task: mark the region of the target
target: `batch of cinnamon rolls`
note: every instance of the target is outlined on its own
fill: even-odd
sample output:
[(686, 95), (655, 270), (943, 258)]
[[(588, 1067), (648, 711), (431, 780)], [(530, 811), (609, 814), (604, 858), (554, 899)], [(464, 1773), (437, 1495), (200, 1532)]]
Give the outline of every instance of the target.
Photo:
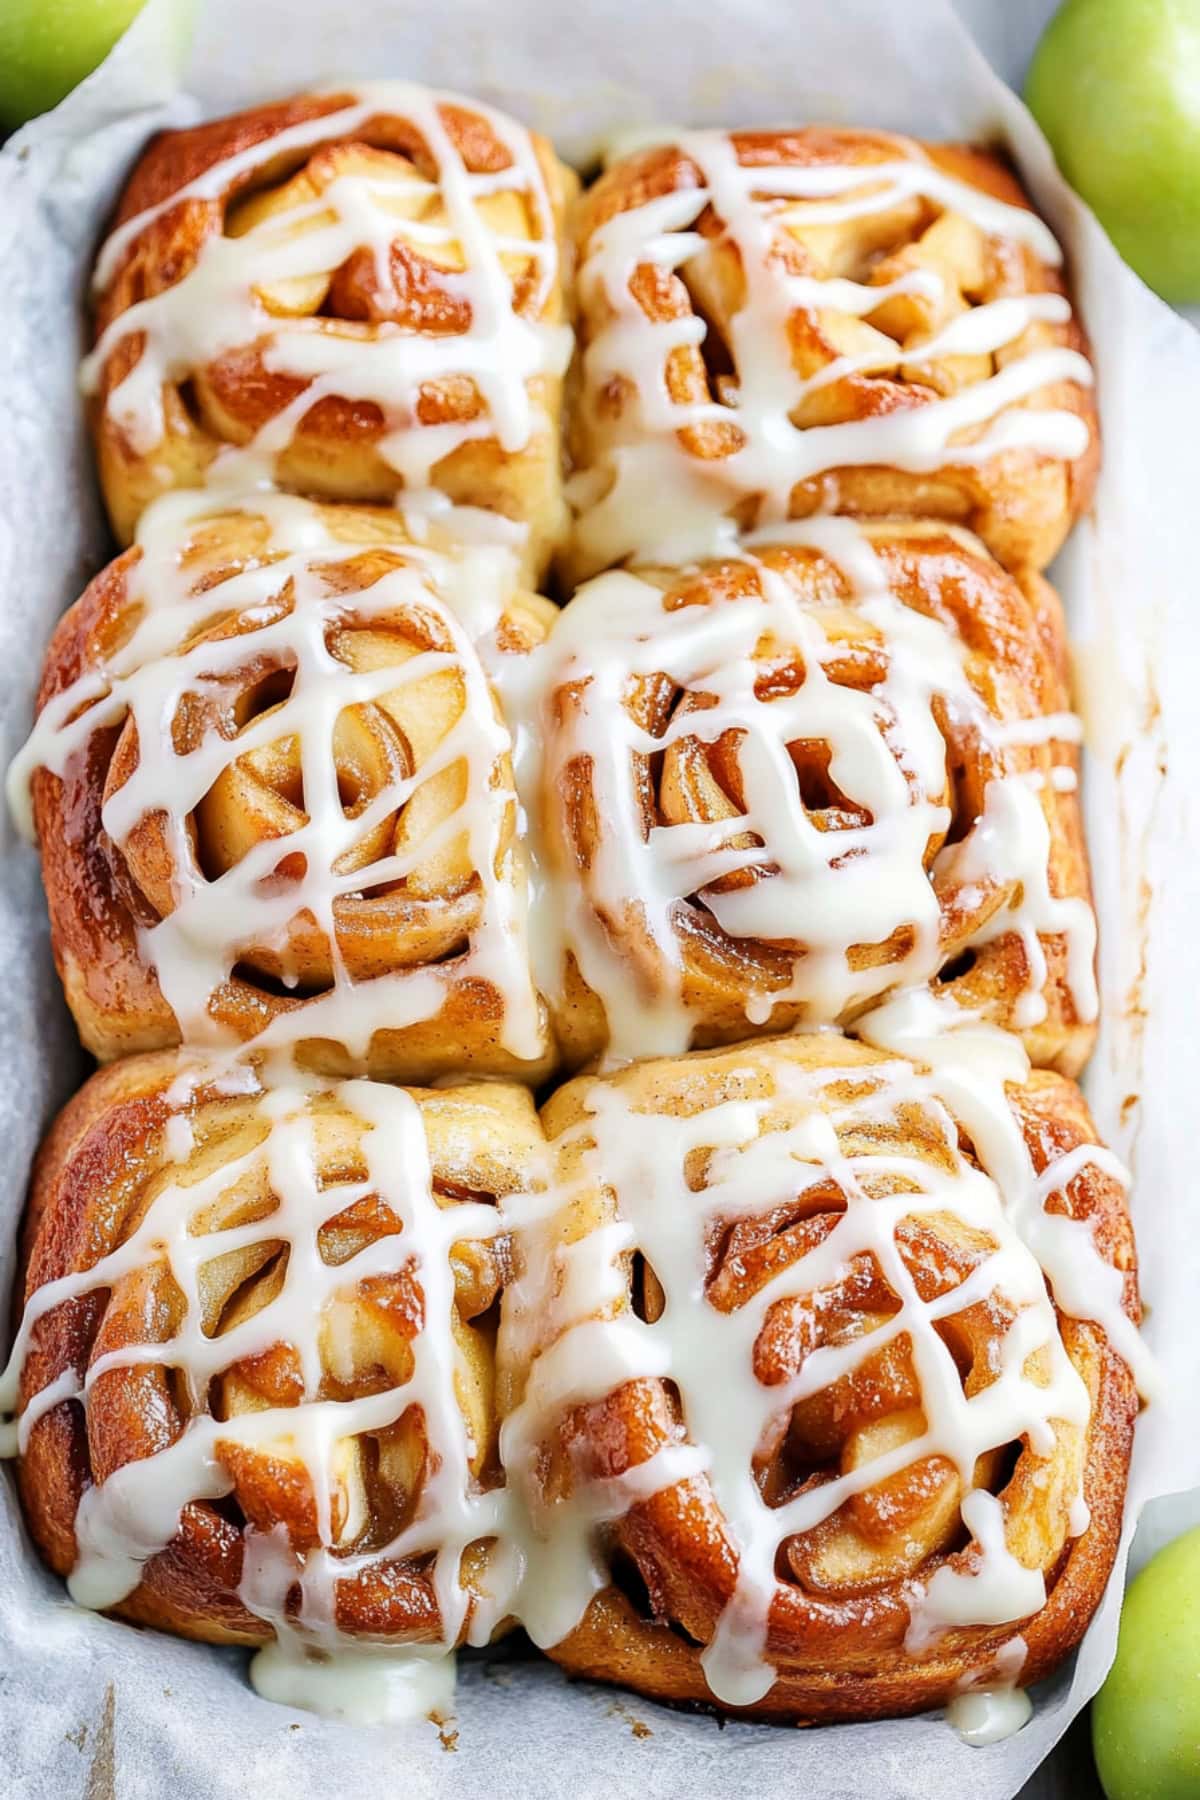
[(1041, 573), (1088, 501), (1099, 454), (1091, 368), (1053, 237), (999, 158), (866, 130), (663, 131), (584, 185), (524, 126), (475, 101), (382, 82), (156, 136), (132, 172), (96, 265), (83, 387), (118, 555), (60, 620), (11, 792), (39, 841), (57, 967), (83, 1043), (102, 1065), (53, 1125), (33, 1175), (5, 1409), (30, 1534), (79, 1603), (212, 1643), (253, 1646), (252, 1680), (266, 1697), (363, 1720), (450, 1707), (455, 1653), (519, 1627), (568, 1673), (749, 1719), (875, 1719), (943, 1705), (974, 1742), (1020, 1726), (1033, 1684), (1079, 1641), (1113, 1564), (1145, 1361), (1124, 1170), (1100, 1143), (1076, 1082), (1097, 1032), (1095, 940), (1061, 606)]

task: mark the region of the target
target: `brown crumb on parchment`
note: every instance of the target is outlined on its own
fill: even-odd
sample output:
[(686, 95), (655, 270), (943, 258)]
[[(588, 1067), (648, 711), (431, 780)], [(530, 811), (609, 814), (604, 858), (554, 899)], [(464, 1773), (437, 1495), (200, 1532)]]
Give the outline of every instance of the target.
[(110, 1683), (106, 1691), (104, 1703), (95, 1729), (94, 1748), (83, 1792), (83, 1800), (117, 1800), (117, 1790), (115, 1778), (115, 1687)]

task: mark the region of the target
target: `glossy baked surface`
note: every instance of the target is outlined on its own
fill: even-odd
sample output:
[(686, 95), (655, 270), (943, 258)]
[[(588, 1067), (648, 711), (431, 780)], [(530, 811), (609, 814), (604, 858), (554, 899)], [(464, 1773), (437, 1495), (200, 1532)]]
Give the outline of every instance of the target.
[(300, 98), (154, 139), (126, 186), (96, 278), (96, 350), (88, 365), (99, 470), (116, 533), (127, 542), (145, 505), (162, 489), (269, 477), (282, 486), (336, 500), (385, 501), (406, 487), (434, 486), (460, 503), (485, 506), (530, 527), (529, 569), (540, 570), (565, 526), (557, 443), (562, 377), (569, 354), (559, 248), (564, 204), (575, 183), (545, 142), (500, 114), (468, 101), (438, 104), (425, 89), (382, 83), (370, 92)]
[[(523, 1183), (541, 1137), (527, 1090), (496, 1084), (437, 1092), (357, 1082), (335, 1087), (264, 1087), (249, 1065), (231, 1082), (228, 1067), (169, 1052), (126, 1060), (94, 1076), (59, 1118), (37, 1162), (26, 1227), (24, 1295), (35, 1304), (48, 1283), (70, 1291), (33, 1324), (23, 1369), (23, 1403), (50, 1387), (73, 1400), (29, 1413), (18, 1475), (28, 1523), (39, 1548), (82, 1598), (136, 1620), (213, 1642), (263, 1643), (274, 1635), (271, 1618), (297, 1614), (330, 1650), (343, 1640), (479, 1642), (502, 1622), (490, 1567), (503, 1505), (493, 1378), (494, 1313), (509, 1265), (496, 1203)], [(113, 1570), (110, 1551), (129, 1507), (145, 1521), (132, 1570)]]
[(1019, 1729), (1034, 1683), (1074, 1647), (1101, 1598), (1118, 1539), (1138, 1392), (1149, 1392), (1124, 1170), (1100, 1142), (1075, 1083), (1098, 1030), (1095, 944), (1064, 621), (1042, 570), (1089, 499), (1100, 452), (1091, 369), (1054, 238), (997, 156), (859, 129), (681, 132), (616, 161), (583, 192), (543, 139), (480, 101), (387, 82), (288, 100), (154, 139), (134, 167), (94, 273), (95, 342), (82, 374), (105, 499), (124, 550), (59, 622), (13, 789), (40, 841), (55, 957), (85, 1045), (106, 1062), (56, 1122), (35, 1170), (22, 1262), (25, 1312), (0, 1392), (32, 1536), (79, 1602), (199, 1638), (257, 1646), (250, 1679), (271, 1700), (393, 1721), (452, 1704), (454, 1652), (518, 1623), (566, 1668), (667, 1701), (776, 1720), (868, 1719), (946, 1704), (961, 1728)]
[(575, 593), (547, 646), (542, 849), (561, 926), (566, 970), (555, 1002), (564, 1050), (575, 1065), (606, 1047), (620, 1057), (735, 1040), (757, 1030), (848, 1022), (896, 989), (927, 983), (992, 1023), (1020, 1032), (1033, 1062), (1077, 1075), (1093, 1043), (1098, 1002), (1092, 972), (1095, 932), (1077, 788), (1079, 723), (1068, 710), (1065, 633), (1058, 598), (1039, 575), (1009, 576), (967, 532), (930, 522), (820, 520), (763, 533), (752, 552), (686, 570), (647, 569), (601, 575)]
[(585, 195), (577, 223), (582, 384), (570, 431), (581, 513), (571, 559), (583, 571), (625, 560), (673, 560), (694, 547), (702, 555), (725, 533), (819, 512), (937, 517), (968, 525), (1009, 567), (1045, 567), (1091, 496), (1099, 450), (1085, 339), (1065, 297), (1057, 246), (1006, 164), (984, 152), (870, 131), (816, 127), (792, 131), (690, 132), (616, 162)]
[[(1132, 1235), (1120, 1183), (1112, 1178), (1079, 1090), (1052, 1072), (996, 1088), (991, 1112), (968, 1128), (935, 1076), (861, 1044), (826, 1036), (782, 1038), (572, 1081), (544, 1109), (562, 1203), (517, 1237), (518, 1277), (507, 1299), (500, 1358), (514, 1420), (501, 1440), (555, 1567), (599, 1515), (600, 1566), (610, 1581), (558, 1641), (552, 1601), (530, 1628), (570, 1670), (673, 1701), (714, 1702), (754, 1716), (807, 1720), (869, 1718), (945, 1705), (965, 1682), (1036, 1681), (1075, 1644), (1103, 1590), (1119, 1534), (1137, 1394), (1122, 1355), (1138, 1312)], [(1067, 1276), (1064, 1239), (1090, 1237), (1095, 1298), (1118, 1272), (1104, 1326), (1069, 1316), (1050, 1302)], [(1020, 1627), (971, 1624), (986, 1588), (1018, 1582), (1035, 1602)], [(1027, 1163), (1047, 1212), (1020, 1218), (1002, 1172), (998, 1145)]]

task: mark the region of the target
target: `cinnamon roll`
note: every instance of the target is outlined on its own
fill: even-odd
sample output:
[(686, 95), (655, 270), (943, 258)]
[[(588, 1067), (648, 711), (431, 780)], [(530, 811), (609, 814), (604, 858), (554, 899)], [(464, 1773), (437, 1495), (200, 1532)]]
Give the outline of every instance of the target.
[(788, 131), (686, 132), (616, 162), (585, 195), (577, 220), (582, 387), (571, 433), (579, 521), (569, 562), (576, 576), (627, 560), (675, 562), (721, 553), (740, 530), (818, 512), (933, 517), (969, 525), (1009, 567), (1045, 567), (1089, 499), (1099, 452), (1086, 342), (1063, 290), (1060, 250), (1006, 165), (988, 153), (872, 131), (815, 127)]
[(346, 92), (309, 95), (155, 138), (134, 169), (95, 270), (95, 346), (84, 367), (102, 483), (115, 531), (127, 543), (147, 502), (168, 486), (254, 485), (263, 475), (280, 486), (336, 500), (383, 501), (403, 488), (433, 486), (458, 502), (492, 509), (528, 528), (526, 573), (538, 573), (563, 527), (558, 428), (562, 378), (570, 353), (560, 250), (564, 205), (575, 181), (542, 139), (486, 105), (400, 83), (379, 82)]
[[(252, 1673), (264, 1694), (308, 1705), (323, 1683), (323, 1709), (376, 1716), (409, 1700), (419, 1713), (445, 1694), (456, 1644), (486, 1642), (506, 1621), (512, 1584), (494, 1394), (494, 1323), (509, 1259), (498, 1203), (534, 1173), (542, 1142), (528, 1090), (496, 1084), (417, 1092), (365, 1082), (269, 1084), (251, 1064), (189, 1060), (171, 1052), (126, 1060), (94, 1076), (56, 1122), (35, 1170), (26, 1233), (25, 1308), (4, 1399), (18, 1406), (19, 1484), (29, 1528), (41, 1552), (81, 1603), (207, 1642), (266, 1646)], [(381, 1648), (410, 1651), (397, 1665), (377, 1655)]]
[(501, 1321), (502, 1457), (533, 1519), (524, 1619), (534, 1638), (570, 1671), (663, 1699), (781, 1720), (846, 1720), (907, 1713), (1045, 1676), (1078, 1640), (1101, 1596), (1117, 1545), (1137, 1394), (1128, 1361), (1141, 1365), (1133, 1243), (1118, 1164), (1098, 1144), (1079, 1090), (1054, 1072), (1029, 1072), (1016, 1040), (978, 1025), (956, 1033), (941, 1067), (827, 1034), (755, 1042), (572, 1081), (549, 1101), (542, 1120), (557, 1161), (556, 1186), (528, 1210)]
[(1067, 711), (1065, 640), (1058, 600), (1040, 576), (1011, 577), (963, 530), (930, 522), (824, 520), (780, 526), (731, 557), (686, 570), (610, 571), (582, 587), (560, 617), (547, 650), (542, 850), (549, 874), (546, 930), (560, 936), (555, 1013), (566, 1056), (576, 1065), (607, 1045), (617, 1057), (678, 1052), (792, 1026), (848, 1022), (896, 988), (932, 983), (970, 1012), (1021, 1033), (1033, 1062), (1076, 1074), (1096, 1033), (1095, 926), (1077, 793), (1079, 721)]
[(184, 494), (162, 498), (143, 519), (137, 544), (101, 574), (59, 624), (48, 652), (36, 726), (15, 778), (30, 778), (56, 959), (85, 1046), (101, 1059), (175, 1044), (291, 1046), (308, 1068), (424, 1081), (450, 1069), (542, 1077), (552, 1060), (544, 1008), (534, 988), (528, 953), (525, 859), (518, 832), (510, 738), (494, 690), (543, 638), (551, 606), (517, 588), (511, 551), (456, 537), (456, 522), (424, 523), (417, 543), (394, 511), (319, 506), (287, 495), (258, 495), (240, 507)]

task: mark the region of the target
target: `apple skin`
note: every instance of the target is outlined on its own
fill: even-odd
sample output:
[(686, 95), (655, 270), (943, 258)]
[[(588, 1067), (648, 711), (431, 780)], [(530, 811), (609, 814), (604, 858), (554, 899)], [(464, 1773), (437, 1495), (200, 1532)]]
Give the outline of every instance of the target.
[(97, 66), (143, 6), (145, 0), (0, 0), (0, 122), (10, 129), (53, 107)]
[(1093, 209), (1125, 259), (1162, 296), (1176, 305), (1200, 301), (1200, 4), (1195, 0), (1067, 0), (1042, 37), (1026, 80), (1025, 98), (1052, 146), (1063, 174)]
[(1200, 1530), (1199, 1526), (1170, 1543), (1139, 1574), (1126, 1593), (1115, 1663), (1092, 1708), (1092, 1735), (1097, 1766), (1108, 1800), (1195, 1800), (1200, 1793)]

